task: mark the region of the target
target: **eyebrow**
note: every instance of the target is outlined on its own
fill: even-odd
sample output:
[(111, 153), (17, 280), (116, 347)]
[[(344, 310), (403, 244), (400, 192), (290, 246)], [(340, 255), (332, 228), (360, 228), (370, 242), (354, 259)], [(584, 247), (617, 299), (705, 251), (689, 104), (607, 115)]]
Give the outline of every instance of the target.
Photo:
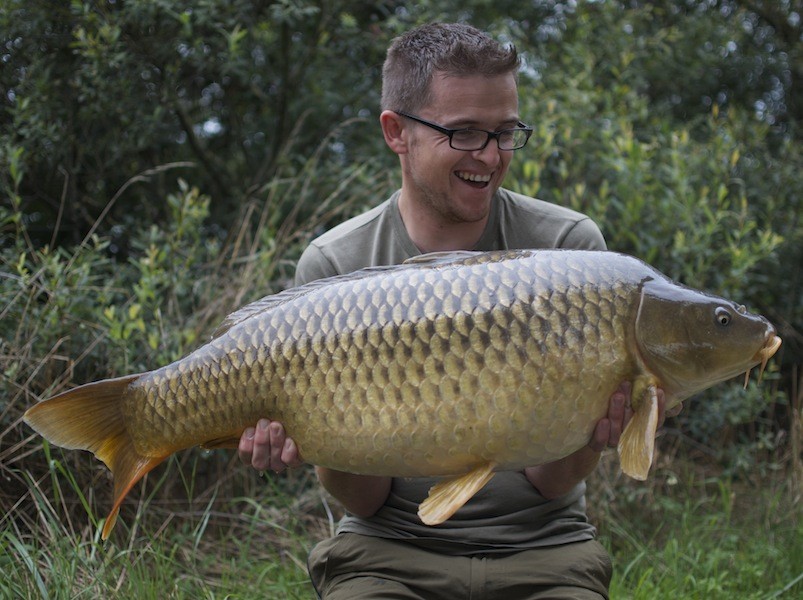
[[(465, 128), (470, 129), (479, 129), (486, 130), (484, 124), (478, 121), (467, 119), (463, 120), (457, 119), (447, 124), (443, 125), (449, 128), (453, 128), (461, 129)], [(490, 131), (514, 128), (518, 126), (518, 124), (522, 122), (520, 118), (515, 117), (503, 121), (493, 129), (489, 129)]]

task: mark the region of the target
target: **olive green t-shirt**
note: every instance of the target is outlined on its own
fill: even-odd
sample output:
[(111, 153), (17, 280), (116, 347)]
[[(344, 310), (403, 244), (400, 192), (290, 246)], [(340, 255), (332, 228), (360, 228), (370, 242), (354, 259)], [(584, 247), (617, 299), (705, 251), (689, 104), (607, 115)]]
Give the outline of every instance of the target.
[[(581, 483), (563, 497), (553, 500), (543, 498), (521, 472), (500, 472), (450, 519), (436, 527), (424, 525), (417, 516), (418, 507), (437, 478), (394, 478), (388, 499), (375, 515), (366, 519), (346, 514), (337, 531), (404, 540), (438, 552), (455, 555), (493, 554), (594, 539), (595, 529), (588, 521), (585, 508), (585, 483)], [(312, 242), (299, 260), (295, 278), (298, 285), (322, 278), (351, 272), (369, 266), (397, 264), (421, 253), (407, 234), (397, 205), (399, 192), (375, 208), (335, 227)], [(536, 248), (606, 249), (605, 241), (597, 225), (586, 216), (566, 208), (501, 189), (494, 196), (488, 222), (480, 240), (473, 249), (478, 251)]]

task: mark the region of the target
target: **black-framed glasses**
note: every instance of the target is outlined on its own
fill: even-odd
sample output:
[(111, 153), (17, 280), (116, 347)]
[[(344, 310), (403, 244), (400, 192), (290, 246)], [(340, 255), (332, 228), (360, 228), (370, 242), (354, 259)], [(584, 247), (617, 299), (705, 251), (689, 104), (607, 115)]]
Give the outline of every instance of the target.
[(463, 151), (474, 151), (483, 150), (493, 137), (496, 141), (499, 149), (509, 151), (520, 149), (526, 145), (533, 131), (532, 127), (528, 126), (521, 121), (517, 122), (517, 127), (495, 131), (470, 128), (450, 129), (408, 113), (401, 111), (393, 111), (399, 115), (429, 127), (447, 136), (451, 148)]

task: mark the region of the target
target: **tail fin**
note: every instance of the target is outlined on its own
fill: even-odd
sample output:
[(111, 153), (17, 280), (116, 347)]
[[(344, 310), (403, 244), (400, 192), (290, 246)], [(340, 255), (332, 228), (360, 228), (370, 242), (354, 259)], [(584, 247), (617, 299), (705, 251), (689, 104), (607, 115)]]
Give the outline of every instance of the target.
[(35, 430), (53, 444), (69, 449), (81, 449), (90, 451), (112, 471), (114, 482), (114, 495), (113, 506), (103, 527), (102, 538), (107, 539), (115, 523), (123, 499), (133, 486), (148, 472), (164, 460), (166, 456), (153, 457), (140, 455), (134, 447), (133, 441), (126, 429), (121, 400), (129, 385), (141, 375), (132, 375), (124, 377), (100, 381), (80, 386), (35, 405), (24, 414), (24, 420)]

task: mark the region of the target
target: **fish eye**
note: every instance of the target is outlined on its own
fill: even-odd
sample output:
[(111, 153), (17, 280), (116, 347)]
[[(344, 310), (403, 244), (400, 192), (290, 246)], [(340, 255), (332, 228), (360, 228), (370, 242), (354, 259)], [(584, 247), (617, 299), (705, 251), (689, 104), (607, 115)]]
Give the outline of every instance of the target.
[(727, 326), (731, 322), (732, 316), (729, 310), (723, 307), (718, 307), (715, 311), (715, 318), (717, 323), (722, 326)]

